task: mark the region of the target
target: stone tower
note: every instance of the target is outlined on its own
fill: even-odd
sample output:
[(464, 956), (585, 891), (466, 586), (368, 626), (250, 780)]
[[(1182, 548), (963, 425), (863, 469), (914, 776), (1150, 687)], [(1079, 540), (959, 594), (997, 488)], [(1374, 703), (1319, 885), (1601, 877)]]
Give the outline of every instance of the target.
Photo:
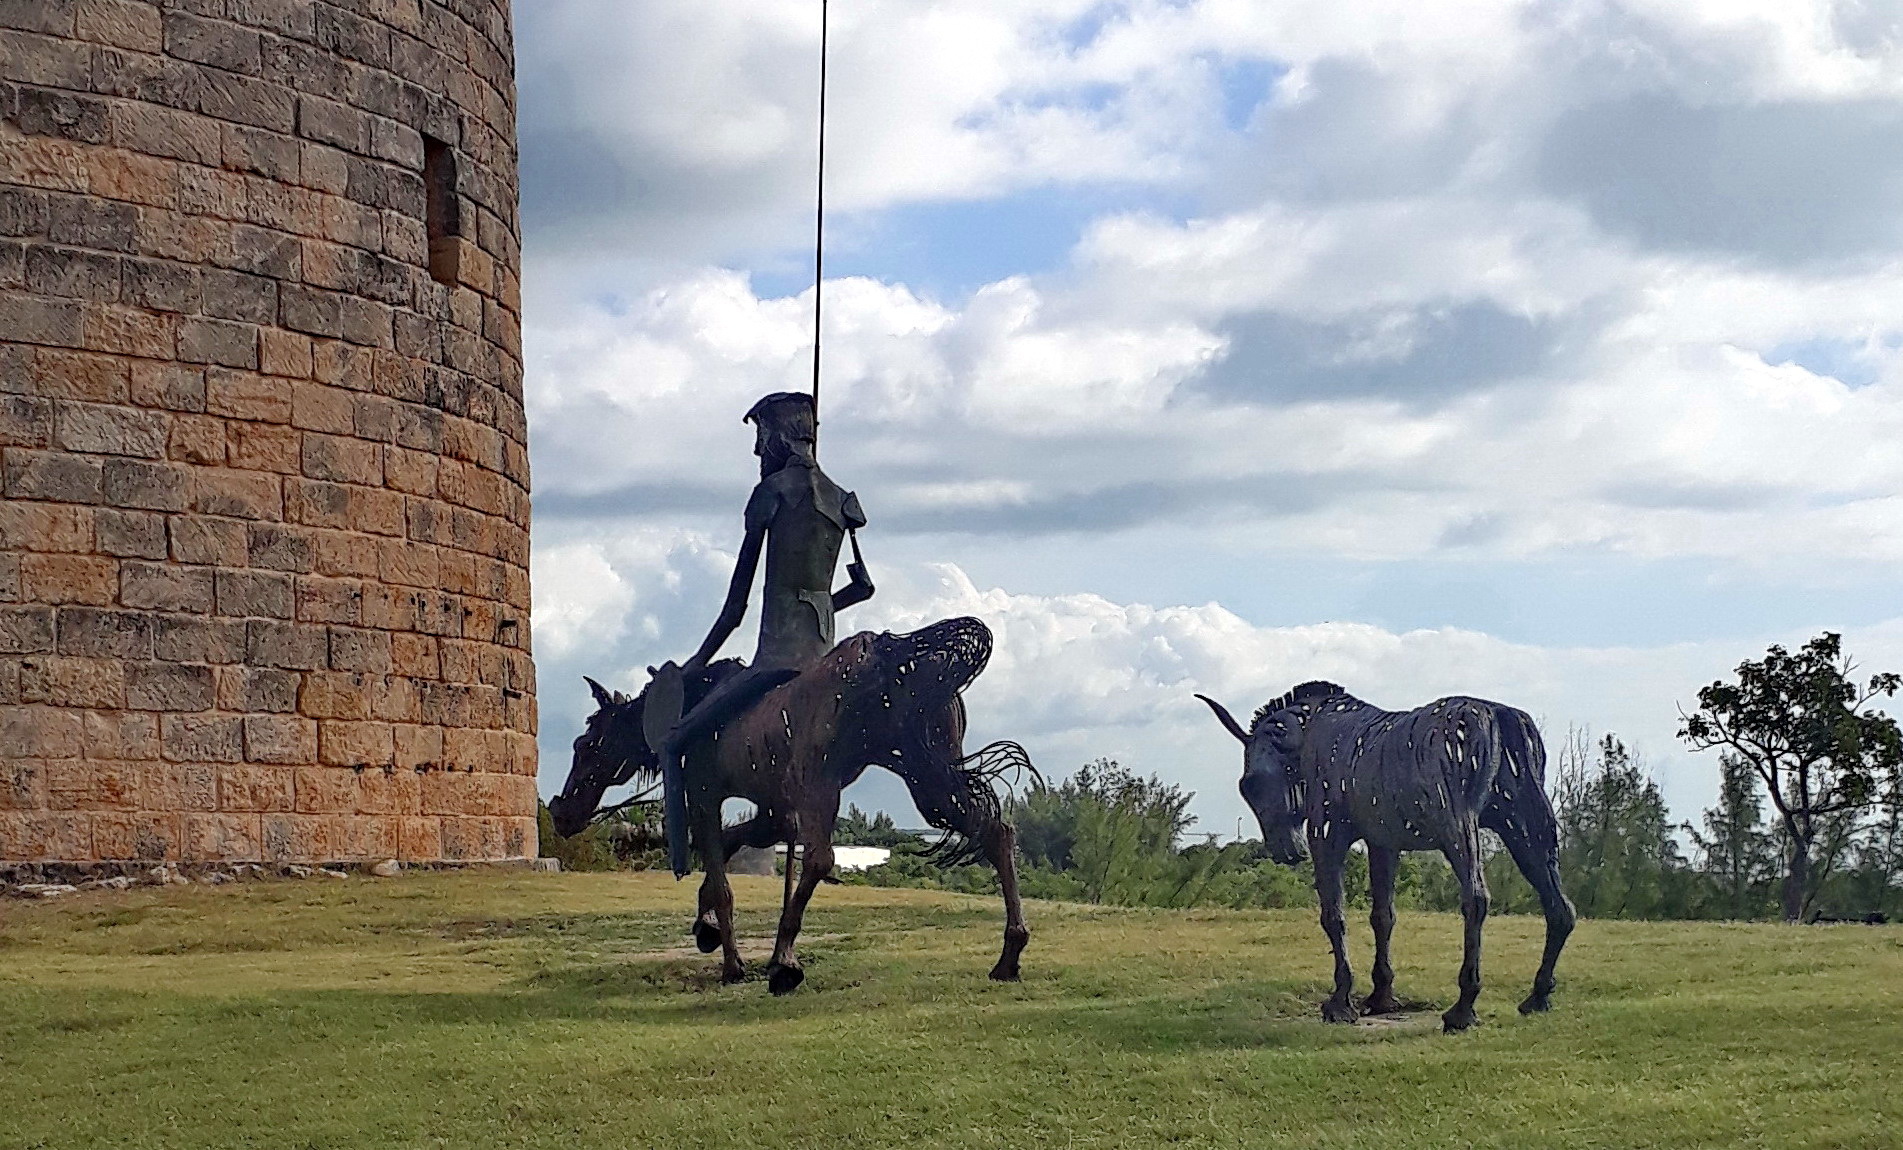
[(529, 645), (529, 495), (519, 336), (519, 241), (511, 31), (507, 0), (0, 0), (0, 767), (0, 861), (500, 859), (535, 855), (535, 697)]

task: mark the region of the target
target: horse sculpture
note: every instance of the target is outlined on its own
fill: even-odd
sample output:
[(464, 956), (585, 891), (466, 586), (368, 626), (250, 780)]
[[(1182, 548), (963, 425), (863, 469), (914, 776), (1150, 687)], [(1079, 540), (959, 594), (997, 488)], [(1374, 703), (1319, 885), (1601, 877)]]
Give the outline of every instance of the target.
[[(733, 929), (733, 899), (723, 864), (739, 846), (794, 842), (804, 851), (799, 883), (784, 902), (767, 981), (773, 994), (790, 993), (805, 977), (794, 948), (806, 905), (833, 865), (832, 838), (842, 791), (873, 764), (900, 775), (919, 811), (932, 826), (948, 832), (932, 853), (947, 865), (985, 856), (999, 875), (1006, 911), (1003, 951), (989, 977), (1014, 982), (1030, 932), (1022, 914), (1015, 865), (1015, 831), (1004, 818), (992, 783), (1003, 773), (1034, 769), (1018, 744), (997, 741), (968, 756), (962, 750), (966, 719), (960, 693), (985, 666), (991, 651), (991, 633), (979, 619), (953, 618), (905, 635), (860, 633), (837, 645), (818, 662), (686, 751), (689, 830), (705, 870), (693, 932), (701, 951), (723, 950), (722, 982), (733, 983), (745, 977)], [(612, 695), (590, 679), (599, 707), (574, 745), (573, 766), (562, 793), (549, 803), (557, 831), (568, 836), (587, 826), (607, 788), (635, 781), (652, 785), (661, 766), (643, 731), (644, 696)], [(741, 669), (737, 660), (722, 660), (688, 683), (689, 704)], [(744, 823), (724, 827), (720, 808), (729, 797), (751, 801), (757, 813)]]
[(1475, 1023), (1474, 1004), (1480, 990), (1481, 932), (1489, 908), (1479, 833), (1482, 827), (1497, 833), (1540, 898), (1546, 919), (1545, 954), (1521, 1013), (1549, 1010), (1556, 962), (1576, 919), (1560, 886), (1556, 821), (1543, 788), (1546, 752), (1529, 715), (1498, 703), (1456, 695), (1407, 712), (1383, 712), (1330, 683), (1310, 681), (1260, 708), (1246, 732), (1221, 703), (1198, 694), (1246, 749), (1240, 791), (1257, 816), (1269, 855), (1287, 865), (1300, 862), (1304, 853), (1299, 831), (1305, 825), (1322, 920), (1335, 960), (1335, 990), (1322, 1006), (1324, 1020), (1354, 1022), (1353, 976), (1346, 956), (1343, 873), (1351, 845), (1367, 842), (1375, 945), (1373, 992), (1359, 1008), (1366, 1014), (1392, 1013), (1402, 1008), (1394, 993), (1388, 946), (1394, 921), (1394, 887), (1399, 851), (1437, 848), (1447, 857), (1459, 886), (1465, 926), (1459, 1000), (1442, 1017), (1446, 1032), (1463, 1031)]

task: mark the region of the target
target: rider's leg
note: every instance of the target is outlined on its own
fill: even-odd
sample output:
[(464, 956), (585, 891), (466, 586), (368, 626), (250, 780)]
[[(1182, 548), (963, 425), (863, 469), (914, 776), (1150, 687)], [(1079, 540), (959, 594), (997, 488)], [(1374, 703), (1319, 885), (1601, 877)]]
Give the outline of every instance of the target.
[(664, 812), (669, 846), (670, 864), (677, 878), (686, 876), (690, 868), (688, 855), (685, 781), (682, 762), (685, 746), (733, 717), (775, 687), (796, 676), (795, 670), (779, 668), (746, 668), (723, 681), (685, 713), (656, 750), (660, 760), (664, 787)]

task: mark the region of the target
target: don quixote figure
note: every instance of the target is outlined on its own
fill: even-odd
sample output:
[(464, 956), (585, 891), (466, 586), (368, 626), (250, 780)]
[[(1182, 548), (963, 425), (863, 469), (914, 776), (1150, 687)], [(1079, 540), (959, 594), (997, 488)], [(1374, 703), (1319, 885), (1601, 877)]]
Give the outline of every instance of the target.
[[(980, 620), (957, 617), (906, 635), (861, 633), (834, 645), (834, 613), (868, 599), (875, 591), (852, 534), (866, 522), (855, 496), (828, 479), (814, 458), (814, 406), (805, 393), (779, 393), (762, 398), (745, 417), (754, 424), (762, 477), (746, 504), (745, 533), (725, 605), (698, 651), (682, 665), (664, 664), (644, 691), (630, 699), (589, 681), (599, 707), (575, 743), (570, 778), (550, 806), (558, 832), (570, 836), (587, 826), (610, 786), (662, 781), (672, 869), (686, 874), (690, 840), (705, 870), (693, 933), (702, 951), (723, 950), (722, 981), (745, 977), (734, 934), (726, 861), (738, 847), (793, 843), (802, 859), (798, 883), (785, 898), (767, 981), (776, 995), (796, 989), (804, 976), (794, 948), (806, 904), (833, 867), (832, 837), (842, 791), (872, 764), (899, 774), (928, 823), (947, 832), (935, 852), (945, 862), (986, 857), (998, 871), (1007, 914), (1003, 952), (990, 977), (1015, 981), (1028, 936), (1017, 888), (1013, 833), (992, 786), (999, 773), (1030, 768), (1021, 747), (1004, 741), (964, 754), (965, 712), (960, 694), (988, 662), (992, 636)], [(759, 644), (751, 664), (713, 658), (743, 620), (762, 555), (765, 559)], [(721, 805), (735, 796), (755, 804), (756, 815), (735, 827), (722, 826)], [(845, 587), (830, 588), (840, 551), (851, 536), (855, 555)]]

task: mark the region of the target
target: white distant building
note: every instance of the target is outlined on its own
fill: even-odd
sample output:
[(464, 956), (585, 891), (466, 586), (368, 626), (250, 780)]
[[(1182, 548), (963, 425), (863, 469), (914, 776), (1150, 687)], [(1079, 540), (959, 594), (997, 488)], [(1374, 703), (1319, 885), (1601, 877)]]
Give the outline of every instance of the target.
[[(834, 870), (839, 871), (861, 871), (886, 863), (891, 857), (891, 850), (886, 848), (862, 846), (834, 845)], [(775, 847), (776, 854), (784, 855), (786, 848), (785, 844), (780, 844)]]

